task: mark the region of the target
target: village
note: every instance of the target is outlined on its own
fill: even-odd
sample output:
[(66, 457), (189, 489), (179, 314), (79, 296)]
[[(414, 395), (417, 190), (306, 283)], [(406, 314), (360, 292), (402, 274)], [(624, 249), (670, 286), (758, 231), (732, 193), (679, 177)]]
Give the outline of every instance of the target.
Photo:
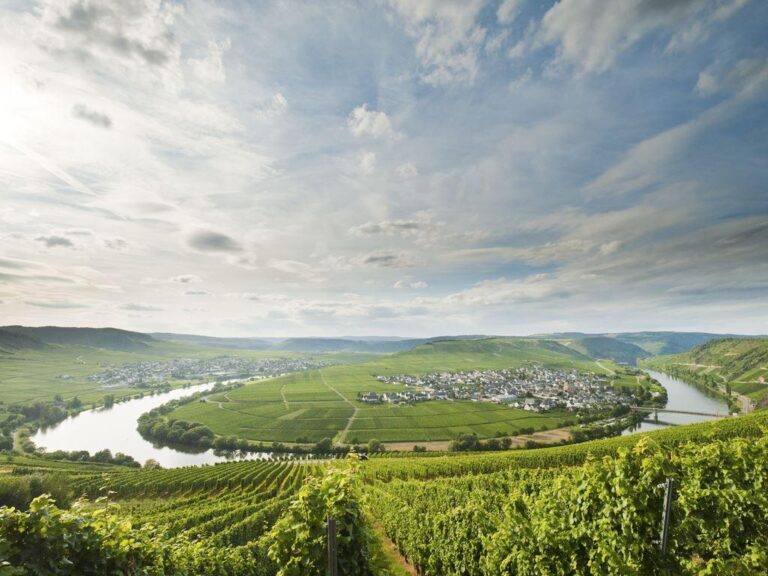
[(198, 359), (177, 359), (166, 361), (148, 361), (108, 367), (105, 371), (92, 375), (89, 379), (101, 384), (103, 388), (129, 387), (144, 388), (151, 388), (164, 385), (169, 379), (196, 381), (224, 381), (228, 380), (278, 376), (289, 373), (328, 366), (327, 362), (313, 358), (269, 358), (257, 359), (234, 356), (223, 356), (214, 358)]
[(375, 392), (361, 393), (358, 400), (371, 404), (388, 403), (407, 404), (432, 400), (445, 401), (466, 400), (471, 401), (501, 403), (528, 411), (543, 412), (556, 409), (577, 410), (588, 410), (607, 406), (628, 405), (635, 403), (633, 395), (624, 389), (612, 387), (610, 380), (604, 376), (592, 373), (580, 373), (575, 370), (563, 370), (547, 368), (539, 365), (531, 365), (520, 368), (493, 370), (430, 373), (416, 376), (412, 375), (377, 376), (377, 380), (382, 383), (407, 386), (408, 390), (379, 393)]

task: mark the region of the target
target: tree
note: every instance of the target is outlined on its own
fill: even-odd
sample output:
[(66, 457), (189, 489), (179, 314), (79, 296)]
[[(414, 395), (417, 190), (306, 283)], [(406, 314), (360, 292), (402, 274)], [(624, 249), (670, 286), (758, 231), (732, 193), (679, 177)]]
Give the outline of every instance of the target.
[(115, 399), (113, 394), (108, 394), (103, 397), (103, 404), (105, 408), (111, 408), (114, 404)]
[(328, 453), (332, 452), (333, 446), (333, 442), (331, 438), (326, 437), (320, 441), (315, 444), (315, 451), (319, 453)]
[(385, 448), (383, 444), (377, 439), (371, 439), (368, 443), (368, 452), (373, 453), (384, 452)]
[(146, 460), (143, 466), (144, 469), (151, 470), (162, 469), (162, 467), (158, 461), (154, 459), (151, 458)]
[(455, 440), (451, 442), (450, 449), (452, 451), (468, 451), (477, 450), (479, 444), (479, 440), (477, 434), (471, 433), (473, 434), (460, 434)]
[(110, 449), (106, 449), (96, 452), (93, 456), (93, 460), (97, 462), (109, 463), (112, 462), (112, 455)]

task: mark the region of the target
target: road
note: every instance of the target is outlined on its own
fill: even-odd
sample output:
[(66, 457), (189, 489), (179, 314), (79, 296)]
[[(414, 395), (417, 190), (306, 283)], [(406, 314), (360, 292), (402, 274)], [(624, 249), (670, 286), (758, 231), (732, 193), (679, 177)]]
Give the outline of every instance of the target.
[(595, 363), (597, 365), (604, 370), (606, 370), (611, 375), (615, 375), (616, 373), (615, 371), (602, 364), (600, 361), (596, 360)]
[(740, 400), (741, 404), (741, 413), (746, 414), (752, 411), (752, 403), (751, 399), (743, 395), (736, 393), (733, 394)]
[(280, 392), (283, 402), (285, 406), (286, 410), (290, 410), (290, 407), (288, 402), (285, 396), (284, 391), (286, 384), (283, 384), (280, 389)]
[(358, 407), (327, 382), (321, 369), (319, 371), (322, 381), (324, 385), (335, 393), (353, 408), (353, 413), (349, 418), (345, 427), (337, 436), (337, 444), (342, 444), (345, 440), (353, 422), (359, 411)]

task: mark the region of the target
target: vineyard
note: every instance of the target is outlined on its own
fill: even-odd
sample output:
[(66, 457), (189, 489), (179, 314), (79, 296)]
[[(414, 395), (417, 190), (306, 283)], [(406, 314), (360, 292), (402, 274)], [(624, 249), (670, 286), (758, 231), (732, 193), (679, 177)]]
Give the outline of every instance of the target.
[[(324, 575), (326, 564), (326, 517), (337, 520), (339, 575), (532, 575), (761, 574), (768, 568), (768, 413), (759, 414), (564, 447), (485, 454), (375, 458), (368, 461), (248, 461), (166, 470), (80, 469), (74, 464), (39, 468), (31, 460), (5, 465), (6, 479), (54, 474), (68, 476), (73, 496), (84, 496), (68, 509), (59, 509), (46, 495), (33, 500), (28, 511), (0, 508), (0, 574), (258, 575), (263, 576)], [(663, 555), (659, 548), (665, 482), (671, 479), (675, 487), (667, 549)]]

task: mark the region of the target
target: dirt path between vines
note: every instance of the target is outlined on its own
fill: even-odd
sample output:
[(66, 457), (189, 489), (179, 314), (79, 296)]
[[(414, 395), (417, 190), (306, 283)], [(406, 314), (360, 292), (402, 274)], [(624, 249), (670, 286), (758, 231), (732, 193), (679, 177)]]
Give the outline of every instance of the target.
[(386, 534), (382, 525), (377, 521), (375, 521), (373, 527), (382, 544), (383, 552), (389, 559), (393, 561), (402, 569), (404, 573), (410, 576), (419, 576), (415, 567), (402, 555), (397, 547), (394, 543)]
[(319, 372), (324, 385), (335, 393), (353, 408), (353, 413), (349, 418), (345, 427), (338, 435), (336, 440), (337, 444), (343, 444), (354, 420), (358, 416), (359, 408), (336, 389), (332, 385), (328, 384), (321, 369)]

